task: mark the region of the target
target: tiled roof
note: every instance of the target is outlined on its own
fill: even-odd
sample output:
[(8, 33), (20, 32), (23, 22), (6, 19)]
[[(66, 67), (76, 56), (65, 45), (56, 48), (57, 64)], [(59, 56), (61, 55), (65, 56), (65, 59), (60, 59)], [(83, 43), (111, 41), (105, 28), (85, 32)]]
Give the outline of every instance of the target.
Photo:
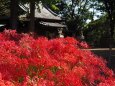
[[(38, 10), (36, 5), (36, 9), (35, 9), (35, 18), (44, 18), (44, 19), (63, 20), (61, 19), (62, 18), (54, 14), (48, 7), (44, 6), (42, 4), (39, 4), (39, 8), (40, 10)], [(24, 8), (24, 6), (22, 6), (20, 5), (20, 6), (23, 10), (27, 11), (28, 14), (28, 11), (27, 8), (29, 8), (29, 5), (25, 5), (25, 8)], [(20, 17), (26, 17), (27, 14), (23, 15), (20, 16)], [(26, 9), (25, 8), (26, 8)]]
[(39, 23), (45, 26), (55, 27), (59, 27), (62, 28), (67, 26), (59, 23), (53, 22), (55, 23), (49, 22), (41, 22)]

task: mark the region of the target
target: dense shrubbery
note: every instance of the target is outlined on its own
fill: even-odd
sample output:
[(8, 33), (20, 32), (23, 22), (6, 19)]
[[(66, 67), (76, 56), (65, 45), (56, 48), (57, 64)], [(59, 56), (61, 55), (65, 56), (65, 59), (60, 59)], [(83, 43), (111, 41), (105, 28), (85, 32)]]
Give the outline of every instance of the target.
[(81, 50), (81, 48), (86, 48), (88, 47), (86, 43), (81, 43), (73, 38), (68, 37), (66, 38), (60, 38), (49, 40), (47, 38), (43, 37), (37, 38), (35, 39), (27, 34), (18, 34), (14, 31), (8, 30), (3, 31), (5, 32), (0, 33), (0, 86), (115, 86), (115, 80), (113, 72), (106, 66), (106, 61), (105, 61), (101, 58), (95, 55), (91, 52), (86, 50)]

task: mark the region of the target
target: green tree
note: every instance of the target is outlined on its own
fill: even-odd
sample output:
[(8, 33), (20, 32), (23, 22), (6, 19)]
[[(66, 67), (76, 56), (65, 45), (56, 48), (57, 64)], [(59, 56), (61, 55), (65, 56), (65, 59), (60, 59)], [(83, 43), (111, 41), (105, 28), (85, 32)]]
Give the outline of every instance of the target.
[(115, 20), (115, 1), (113, 0), (99, 0), (97, 1), (103, 3), (103, 7), (104, 6), (102, 10), (102, 11), (106, 12), (107, 16), (108, 21), (109, 19), (110, 25), (109, 33), (112, 39), (114, 34)]
[(109, 20), (110, 25), (109, 34), (110, 37), (109, 42), (109, 48), (110, 52), (109, 59), (108, 59), (111, 64), (111, 58), (112, 48), (114, 43), (112, 42), (114, 41), (113, 38), (114, 34), (115, 22), (115, 1), (113, 0), (99, 0), (99, 1), (104, 3), (105, 7), (105, 10), (108, 15), (108, 17), (107, 17)]
[[(69, 31), (70, 32), (74, 33), (73, 34), (73, 35), (77, 33), (77, 34), (81, 34), (78, 32), (82, 32), (80, 31), (85, 27), (87, 20), (91, 20), (92, 21), (94, 20), (94, 16), (97, 16), (95, 15), (96, 11), (94, 11), (94, 10), (99, 9), (98, 7), (99, 7), (102, 5), (100, 4), (95, 0), (60, 0), (62, 1), (57, 3), (59, 4), (56, 3), (56, 5), (59, 9), (56, 10), (58, 11), (53, 10), (62, 16), (65, 17), (67, 25), (68, 25)], [(90, 11), (92, 8), (93, 10), (93, 11), (91, 11)]]

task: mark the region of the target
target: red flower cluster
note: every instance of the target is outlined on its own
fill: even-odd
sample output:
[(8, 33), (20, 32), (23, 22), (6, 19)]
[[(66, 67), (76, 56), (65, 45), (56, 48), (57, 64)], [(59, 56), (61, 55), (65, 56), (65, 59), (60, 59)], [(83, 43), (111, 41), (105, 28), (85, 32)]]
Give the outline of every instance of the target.
[(106, 65), (106, 61), (104, 61), (101, 57), (97, 56), (91, 52), (86, 50), (82, 50), (81, 48), (87, 48), (88, 46), (87, 44), (83, 42), (81, 43), (73, 38), (68, 37), (66, 38), (60, 38), (49, 40), (48, 39), (44, 37), (40, 37), (35, 39), (29, 35), (27, 34), (17, 34), (16, 31), (10, 30), (5, 30), (4, 32), (0, 33), (0, 86), (114, 86), (115, 84), (115, 80), (114, 76), (113, 71), (109, 69)]

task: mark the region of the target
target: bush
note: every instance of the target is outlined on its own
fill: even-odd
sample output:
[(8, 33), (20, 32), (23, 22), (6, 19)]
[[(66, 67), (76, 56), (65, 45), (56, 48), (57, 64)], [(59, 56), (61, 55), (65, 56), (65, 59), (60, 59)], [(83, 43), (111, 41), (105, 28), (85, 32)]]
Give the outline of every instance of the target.
[(66, 38), (60, 38), (48, 40), (47, 38), (43, 37), (36, 38), (36, 39), (27, 34), (18, 34), (13, 30), (5, 30), (4, 32), (0, 33), (0, 46), (1, 44), (0, 51), (0, 86), (113, 86), (115, 85), (115, 81), (113, 71), (109, 69), (106, 65), (106, 61), (101, 58), (102, 57), (97, 56), (91, 52), (86, 50), (82, 50), (81, 48), (88, 48), (88, 45), (84, 42), (81, 43), (73, 38), (68, 37)]

